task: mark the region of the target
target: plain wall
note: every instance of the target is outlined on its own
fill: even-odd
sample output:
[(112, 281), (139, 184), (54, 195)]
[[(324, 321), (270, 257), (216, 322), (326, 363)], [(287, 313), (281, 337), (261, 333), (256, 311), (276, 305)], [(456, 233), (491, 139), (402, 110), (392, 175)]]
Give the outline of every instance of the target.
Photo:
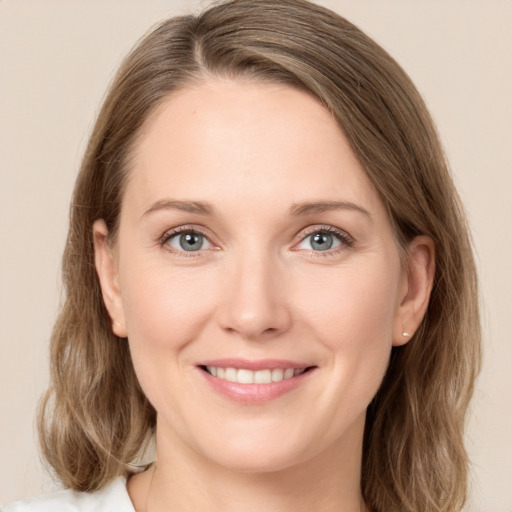
[[(51, 327), (60, 303), (59, 268), (66, 232), (69, 200), (82, 153), (95, 116), (107, 86), (122, 57), (155, 22), (199, 4), (175, 0), (0, 0), (0, 458), (0, 503), (52, 489), (51, 478), (43, 472), (39, 460), (33, 417), (38, 398), (48, 382), (47, 349)], [(323, 2), (359, 26), (391, 53), (410, 75), (425, 98), (440, 131), (473, 230), (482, 288), (485, 358), (473, 405), (467, 439), (472, 462), (472, 496), (467, 511), (512, 512), (512, 293), (512, 237), (508, 230), (512, 221), (512, 2), (508, 0), (327, 0)]]

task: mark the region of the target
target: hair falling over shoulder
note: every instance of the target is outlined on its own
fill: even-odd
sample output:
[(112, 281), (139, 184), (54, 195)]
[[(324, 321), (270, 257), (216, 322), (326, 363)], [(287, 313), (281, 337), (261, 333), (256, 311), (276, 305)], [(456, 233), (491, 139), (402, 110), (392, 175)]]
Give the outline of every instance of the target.
[(131, 151), (146, 121), (171, 92), (213, 76), (282, 83), (300, 88), (319, 100), (336, 118), (387, 208), (406, 265), (408, 243), (417, 235), (429, 235), (436, 246), (436, 274), (428, 311), (413, 339), (402, 347), (394, 347), (386, 376), (367, 413), (361, 487), (368, 508), (375, 512), (459, 512), (465, 502), (468, 474), (468, 460), (463, 440), (466, 413), (480, 363), (480, 333), (477, 281), (468, 227), (433, 123), (421, 97), (403, 70), (384, 50), (348, 21), (324, 8), (304, 0), (233, 0), (217, 3), (196, 16), (180, 16), (163, 22), (143, 39), (126, 58), (112, 84), (97, 119), (84, 156), (71, 203), (69, 231), (63, 258), (64, 303), (51, 338), (51, 384), (41, 403), (39, 419), (40, 440), (44, 457), (62, 483), (71, 489), (92, 491), (100, 488), (117, 476), (130, 473), (143, 462), (143, 454), (155, 427), (156, 413), (138, 386), (126, 340), (114, 336), (95, 272), (92, 226), (96, 219), (105, 219), (111, 243), (115, 240), (125, 181), (130, 169)]

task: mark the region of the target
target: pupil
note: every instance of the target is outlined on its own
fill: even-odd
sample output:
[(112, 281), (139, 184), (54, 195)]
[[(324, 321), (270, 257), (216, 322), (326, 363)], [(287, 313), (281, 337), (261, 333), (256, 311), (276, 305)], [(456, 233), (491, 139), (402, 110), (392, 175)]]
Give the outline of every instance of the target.
[(188, 251), (192, 251), (200, 249), (202, 244), (201, 239), (202, 235), (200, 235), (193, 233), (188, 233), (180, 236), (180, 245), (184, 250)]
[(313, 249), (323, 250), (327, 250), (331, 248), (333, 244), (333, 239), (332, 235), (324, 233), (316, 233), (313, 238), (312, 245)]

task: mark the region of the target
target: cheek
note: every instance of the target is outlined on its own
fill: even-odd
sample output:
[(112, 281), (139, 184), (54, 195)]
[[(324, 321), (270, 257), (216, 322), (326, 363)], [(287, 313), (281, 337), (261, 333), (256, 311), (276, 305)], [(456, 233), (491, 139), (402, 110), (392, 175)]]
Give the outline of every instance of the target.
[(157, 411), (165, 410), (177, 419), (181, 412), (179, 396), (169, 392), (169, 389), (179, 389), (189, 376), (187, 373), (189, 346), (193, 346), (193, 341), (199, 337), (212, 311), (211, 294), (204, 294), (205, 275), (190, 269), (183, 270), (174, 268), (171, 273), (166, 265), (149, 267), (141, 265), (135, 271), (135, 266), (130, 266), (130, 271), (124, 274), (127, 278), (122, 284), (123, 298), (130, 351), (136, 375), (144, 392)]
[(335, 275), (316, 276), (316, 286), (302, 292), (302, 307), (312, 329), (327, 350), (333, 377), (333, 393), (352, 397), (352, 404), (360, 404), (363, 408), (370, 402), (378, 388), (387, 368), (392, 346), (393, 327), (398, 305), (398, 280), (400, 276), (400, 264), (392, 261), (388, 264), (367, 265), (351, 269), (343, 268)]
[(210, 297), (204, 290), (205, 282), (211, 282), (211, 276), (205, 276), (204, 271), (196, 272), (192, 269), (180, 270), (164, 268), (156, 266), (152, 268), (141, 268), (136, 272), (130, 272), (130, 279), (122, 285), (123, 293), (123, 303), (125, 310), (129, 337), (141, 342), (163, 348), (186, 343), (195, 337), (200, 331), (212, 306)]
[(300, 291), (303, 311), (326, 333), (326, 341), (335, 345), (339, 342), (358, 345), (385, 340), (391, 342), (392, 328), (397, 310), (397, 287), (399, 275), (398, 265), (363, 265), (352, 268), (345, 268), (316, 275), (314, 285)]

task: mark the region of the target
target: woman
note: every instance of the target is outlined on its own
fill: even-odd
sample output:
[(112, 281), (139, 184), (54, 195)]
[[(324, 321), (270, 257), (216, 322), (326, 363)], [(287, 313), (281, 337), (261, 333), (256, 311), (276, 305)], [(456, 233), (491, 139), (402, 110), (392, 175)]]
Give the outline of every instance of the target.
[[(52, 338), (52, 383), (41, 408), (40, 431), (44, 456), (68, 491), (5, 510), (57, 510), (72, 506), (79, 510), (255, 510), (458, 511), (466, 500), (467, 458), (462, 439), (464, 418), (479, 362), (479, 328), (475, 271), (463, 213), (431, 120), (420, 97), (404, 72), (383, 50), (351, 24), (326, 9), (301, 0), (240, 0), (217, 4), (200, 15), (169, 19), (145, 38), (123, 63), (99, 115), (76, 183), (63, 271), (67, 297)], [(148, 465), (145, 452), (154, 433), (157, 462)]]

